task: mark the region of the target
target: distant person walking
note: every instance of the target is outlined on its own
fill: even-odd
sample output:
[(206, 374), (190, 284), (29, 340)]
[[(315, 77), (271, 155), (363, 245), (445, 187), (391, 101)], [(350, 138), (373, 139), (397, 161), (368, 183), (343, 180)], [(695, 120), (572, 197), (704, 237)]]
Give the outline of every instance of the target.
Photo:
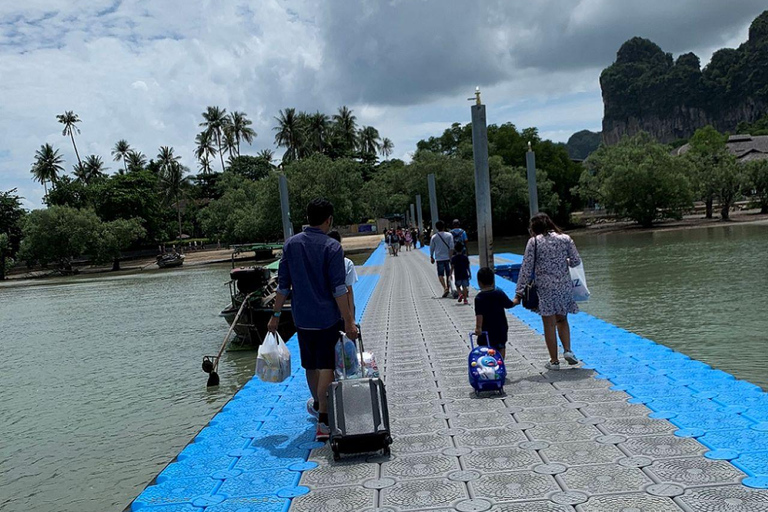
[(514, 299), (515, 306), (521, 302), (525, 287), (533, 278), (537, 287), (539, 299), (539, 307), (533, 310), (542, 316), (545, 339), (550, 358), (545, 367), (551, 370), (560, 370), (557, 339), (559, 335), (564, 350), (563, 357), (571, 365), (579, 363), (571, 348), (570, 329), (567, 317), (568, 313), (575, 313), (579, 311), (572, 294), (572, 283), (568, 268), (578, 266), (581, 260), (573, 240), (556, 226), (547, 214), (539, 213), (530, 220), (531, 237), (527, 244)]
[(451, 233), (445, 231), (445, 225), (443, 221), (438, 220), (435, 224), (436, 232), (432, 237), (430, 241), (430, 253), (432, 265), (436, 263), (439, 280), (444, 290), (442, 297), (445, 298), (450, 295), (450, 284), (451, 266), (450, 261), (453, 254), (454, 241)]
[(467, 254), (467, 247), (468, 237), (466, 231), (460, 227), (460, 222), (458, 219), (454, 219), (452, 223), (453, 227), (451, 230), (451, 234), (453, 235), (455, 243), (463, 243), (463, 254)]
[(349, 307), (343, 251), (340, 244), (327, 235), (333, 221), (333, 205), (324, 199), (313, 199), (307, 207), (307, 220), (309, 225), (303, 232), (291, 237), (285, 242), (278, 272), (278, 285), (273, 315), (268, 324), (268, 331), (276, 332), (283, 305), (290, 294), (293, 318), (296, 326), (302, 366), (306, 371), (306, 378), (312, 397), (307, 403), (308, 412), (318, 418), (316, 434), (317, 439), (323, 441), (329, 438), (327, 406), (327, 389), (334, 379), (335, 357), (335, 345), (339, 338), (339, 331), (343, 330), (350, 339), (356, 339), (358, 334), (355, 319)]
[(412, 235), (410, 230), (406, 229), (404, 233), (404, 237), (405, 241), (406, 251), (410, 251), (412, 246), (413, 240)]
[(454, 249), (455, 253), (451, 260), (453, 276), (456, 288), (459, 291), (458, 302), (468, 304), (469, 294), (469, 282), (471, 278), (470, 263), (468, 256), (464, 252), (464, 244), (460, 242), (456, 242)]

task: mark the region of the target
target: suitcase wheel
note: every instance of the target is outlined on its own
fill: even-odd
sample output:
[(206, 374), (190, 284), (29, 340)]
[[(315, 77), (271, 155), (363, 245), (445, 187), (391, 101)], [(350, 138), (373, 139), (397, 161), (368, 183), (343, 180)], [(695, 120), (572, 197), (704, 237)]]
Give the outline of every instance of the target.
[(341, 458), (339, 450), (338, 442), (336, 441), (332, 441), (331, 443), (331, 447), (333, 454), (333, 461), (338, 462)]
[(382, 456), (385, 457), (389, 457), (391, 454), (391, 450), (389, 446), (388, 446), (382, 449)]

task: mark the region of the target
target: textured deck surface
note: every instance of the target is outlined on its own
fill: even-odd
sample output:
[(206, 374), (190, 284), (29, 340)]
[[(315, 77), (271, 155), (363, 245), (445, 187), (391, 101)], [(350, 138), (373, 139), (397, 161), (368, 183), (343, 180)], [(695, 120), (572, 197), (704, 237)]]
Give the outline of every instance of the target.
[[(468, 332), (474, 328), (474, 308), (437, 298), (440, 291), (434, 270), (422, 253), (415, 251), (386, 259), (362, 324), (367, 348), (374, 351), (383, 367), (395, 440), (390, 458), (360, 457), (333, 464), (328, 446), (313, 451), (309, 459), (320, 465), (303, 473), (299, 484), (311, 488), (311, 493), (293, 499), (290, 512), (393, 511), (593, 512), (736, 511), (768, 511), (768, 491), (749, 488), (740, 483), (747, 475), (726, 461), (706, 458), (707, 448), (692, 438), (675, 436), (678, 427), (664, 419), (649, 418), (654, 411), (604, 378), (596, 378), (596, 370), (577, 368), (548, 373), (542, 366), (547, 358), (542, 336), (523, 321), (541, 322), (523, 309), (512, 310), (525, 320), (510, 315), (510, 338), (506, 361), (509, 374), (505, 397), (475, 398), (467, 382)], [(643, 373), (647, 367), (605, 349), (601, 335), (618, 335), (606, 324), (583, 314), (573, 318), (575, 346), (596, 363), (610, 356), (631, 365), (609, 376), (623, 383), (647, 385), (665, 409), (683, 410), (680, 402), (695, 401), (689, 413), (700, 425), (713, 417), (688, 388), (681, 392), (673, 383), (667, 388)], [(661, 350), (655, 360), (678, 359), (676, 353), (654, 344)], [(511, 290), (511, 283), (499, 282), (500, 286)], [(766, 441), (764, 433), (748, 430)], [(762, 472), (768, 472), (763, 458)]]
[[(329, 448), (313, 442), (314, 429), (304, 410), (307, 393), (294, 339), (288, 344), (295, 356), (293, 377), (282, 384), (265, 384), (254, 378), (132, 504), (131, 509), (152, 512), (359, 512), (408, 511), (457, 512), (563, 512), (768, 511), (768, 490), (747, 487), (765, 487), (768, 467), (768, 396), (757, 387), (583, 313), (571, 318), (575, 352), (585, 361), (583, 367), (546, 373), (542, 365), (547, 359), (539, 317), (518, 307), (511, 311), (506, 364), (509, 371), (505, 397), (475, 398), (467, 382), (468, 332), (474, 328), (474, 308), (436, 297), (441, 293), (434, 269), (420, 251), (404, 252), (397, 258), (387, 257), (380, 246), (362, 270), (355, 296), (367, 348), (375, 352), (386, 383), (394, 438), (391, 457), (348, 457), (334, 464)], [(499, 278), (497, 285), (512, 294), (514, 284)]]

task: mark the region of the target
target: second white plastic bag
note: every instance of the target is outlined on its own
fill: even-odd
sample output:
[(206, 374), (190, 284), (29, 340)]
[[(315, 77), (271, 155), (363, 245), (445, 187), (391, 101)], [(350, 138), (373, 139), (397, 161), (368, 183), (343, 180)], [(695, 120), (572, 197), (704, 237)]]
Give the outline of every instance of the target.
[(578, 266), (569, 268), (570, 275), (572, 282), (572, 291), (574, 300), (578, 302), (583, 302), (588, 300), (591, 295), (587, 286), (586, 278), (583, 263), (580, 263)]

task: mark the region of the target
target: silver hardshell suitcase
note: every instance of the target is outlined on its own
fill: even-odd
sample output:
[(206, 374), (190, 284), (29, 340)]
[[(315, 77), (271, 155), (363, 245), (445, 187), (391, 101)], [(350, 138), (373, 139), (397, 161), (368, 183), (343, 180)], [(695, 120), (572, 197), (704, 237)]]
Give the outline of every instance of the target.
[[(354, 454), (380, 451), (384, 456), (389, 455), (392, 441), (385, 387), (383, 381), (378, 378), (355, 378), (334, 381), (329, 388), (329, 402), (330, 444), (335, 460), (339, 460), (342, 454)], [(362, 335), (357, 342), (361, 365), (363, 365), (363, 348)]]

